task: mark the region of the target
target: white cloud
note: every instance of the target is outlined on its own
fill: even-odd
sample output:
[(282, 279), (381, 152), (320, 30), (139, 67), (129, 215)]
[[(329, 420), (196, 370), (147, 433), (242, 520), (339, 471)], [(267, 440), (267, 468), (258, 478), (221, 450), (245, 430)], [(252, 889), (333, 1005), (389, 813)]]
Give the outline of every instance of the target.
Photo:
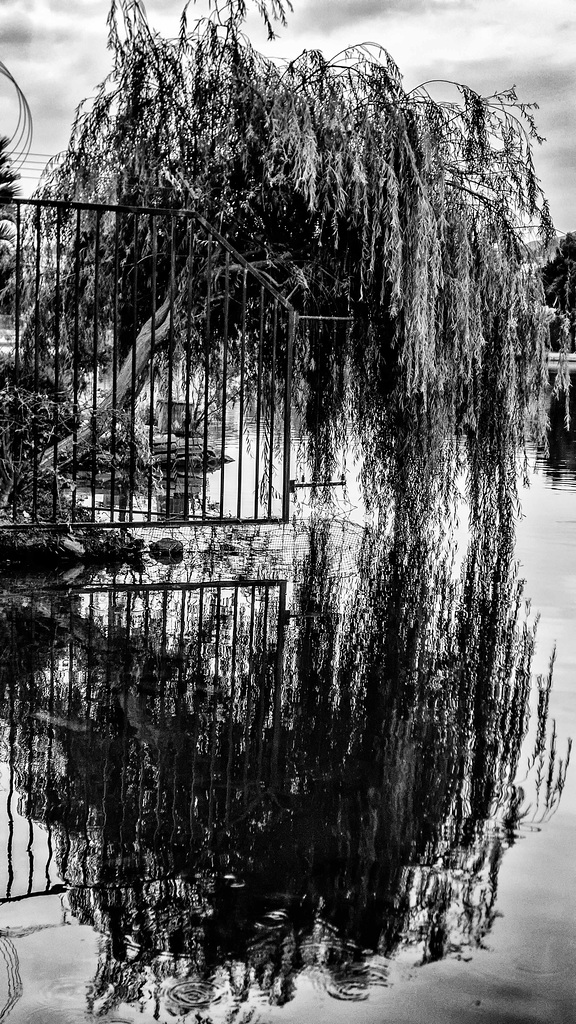
[(11, 6), (0, 8), (0, 38), (3, 52), (11, 50), (17, 50), (22, 53), (27, 50), (32, 40), (34, 32), (33, 20), (24, 12)]
[(538, 126), (548, 141), (535, 152), (536, 166), (551, 204), (553, 217), (564, 230), (576, 224), (576, 192), (573, 169), (576, 165), (575, 80), (576, 25), (574, 0), (555, 0), (547, 5), (538, 0), (477, 0), (473, 3), (434, 4), (432, 0), (409, 0), (405, 3), (370, 0), (310, 0), (297, 6), (289, 27), (274, 48), (279, 55), (292, 57), (303, 48), (321, 48), (329, 57), (345, 47), (369, 38), (384, 45), (398, 65), (407, 90), (428, 79), (446, 78), (464, 82), (484, 94), (516, 85), (521, 100), (539, 102), (540, 110), (535, 112)]
[(298, 35), (316, 31), (328, 36), (335, 34), (352, 27), (360, 29), (365, 24), (383, 23), (387, 18), (400, 16), (407, 23), (406, 27), (408, 31), (413, 19), (429, 14), (435, 17), (455, 12), (468, 12), (474, 8), (473, 0), (317, 0), (313, 3), (296, 4), (295, 17), (289, 21), (289, 28), (293, 21)]

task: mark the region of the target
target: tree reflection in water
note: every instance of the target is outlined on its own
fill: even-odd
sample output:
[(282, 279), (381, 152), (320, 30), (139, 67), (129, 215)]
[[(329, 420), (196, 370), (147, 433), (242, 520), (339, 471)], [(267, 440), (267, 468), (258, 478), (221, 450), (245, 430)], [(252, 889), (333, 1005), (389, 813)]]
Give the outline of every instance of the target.
[[(335, 564), (333, 525), (326, 521), (310, 524), (308, 551), (289, 581), (186, 584), (179, 587), (136, 586), (4, 596), (0, 615), (2, 738), (21, 815), (47, 829), (72, 914), (102, 932), (98, 967), (88, 999), (90, 1011), (103, 1013), (122, 1003), (209, 1019), (217, 1004), (240, 1016), (255, 999), (281, 1005), (290, 999), (300, 972), (311, 974), (336, 999), (366, 999), (371, 985), (386, 983), (388, 958), (406, 948), (423, 963), (481, 946), (496, 914), (498, 873), (504, 851), (516, 840), (528, 803), (519, 784), (522, 745), (528, 730), (534, 626), (524, 619), (521, 587), (514, 573), (510, 532), (477, 523), (460, 569), (446, 537), (415, 525), (416, 508), (397, 508), (388, 531), (364, 533), (356, 573), (343, 577)], [(537, 725), (527, 767), (535, 781), (539, 821), (553, 811), (562, 791), (568, 758), (559, 759), (547, 714), (551, 676), (537, 681)], [(8, 842), (8, 865), (31, 854)], [(16, 896), (10, 865), (6, 899)]]

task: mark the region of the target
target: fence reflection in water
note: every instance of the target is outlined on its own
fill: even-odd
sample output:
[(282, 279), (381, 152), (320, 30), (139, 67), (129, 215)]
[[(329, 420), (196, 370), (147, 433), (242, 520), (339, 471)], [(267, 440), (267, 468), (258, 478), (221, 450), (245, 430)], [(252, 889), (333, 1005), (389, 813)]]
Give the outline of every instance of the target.
[[(225, 828), (231, 814), (244, 811), (251, 787), (269, 783), (277, 767), (280, 730), (281, 673), (286, 583), (221, 583), (178, 588), (126, 589), (79, 594), (67, 609), (56, 594), (32, 599), (22, 619), (20, 612), (12, 617), (13, 630), (28, 630), (34, 668), (21, 688), (9, 683), (15, 665), (2, 667), (4, 682), (10, 684), (12, 728), (18, 730), (18, 745), (9, 744), (5, 899), (51, 890), (63, 878), (79, 886), (97, 884), (110, 851), (110, 828), (116, 837), (119, 875), (134, 873), (134, 858), (148, 860), (147, 842), (156, 835), (165, 871), (174, 872), (172, 841), (178, 849), (216, 818)], [(18, 791), (19, 812), (29, 820), (28, 834), (15, 834), (12, 803)], [(44, 823), (36, 836), (34, 820)]]

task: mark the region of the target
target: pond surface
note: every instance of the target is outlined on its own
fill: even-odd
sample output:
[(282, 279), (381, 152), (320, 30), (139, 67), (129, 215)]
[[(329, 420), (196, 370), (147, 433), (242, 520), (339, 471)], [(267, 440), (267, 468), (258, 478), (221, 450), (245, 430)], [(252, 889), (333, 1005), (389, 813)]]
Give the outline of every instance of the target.
[[(65, 1024), (97, 1018), (111, 1022), (353, 1022), (573, 1022), (576, 1018), (576, 861), (576, 781), (567, 759), (570, 737), (576, 735), (576, 468), (574, 441), (553, 412), (550, 453), (532, 452), (531, 488), (525, 492), (515, 551), (491, 538), (475, 539), (454, 564), (447, 542), (417, 529), (377, 536), (336, 518), (280, 527), (199, 529), (184, 537), (185, 558), (177, 565), (146, 561), (144, 572), (69, 574), (52, 581), (19, 577), (4, 581), (0, 609), (0, 1022)], [(514, 561), (526, 583), (520, 596)], [(548, 668), (556, 644), (552, 681)]]

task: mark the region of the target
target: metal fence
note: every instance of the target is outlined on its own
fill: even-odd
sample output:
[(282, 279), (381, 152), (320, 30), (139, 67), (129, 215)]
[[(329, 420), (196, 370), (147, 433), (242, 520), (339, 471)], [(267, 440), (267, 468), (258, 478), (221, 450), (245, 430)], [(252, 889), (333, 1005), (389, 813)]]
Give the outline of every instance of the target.
[(234, 520), (255, 521), (289, 518), (291, 379), (296, 313), (265, 277), (195, 211), (22, 200), (13, 203), (14, 237), (0, 264), (0, 314), (5, 328), (0, 353), (1, 426), (0, 510), (20, 524), (96, 523), (102, 525)]

